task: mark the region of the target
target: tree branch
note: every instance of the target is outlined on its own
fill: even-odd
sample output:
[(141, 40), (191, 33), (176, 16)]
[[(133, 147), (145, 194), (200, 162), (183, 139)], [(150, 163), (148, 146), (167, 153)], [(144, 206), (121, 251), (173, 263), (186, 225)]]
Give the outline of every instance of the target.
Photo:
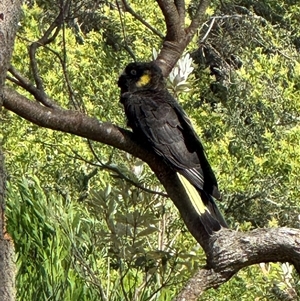
[[(123, 129), (106, 122), (101, 122), (80, 112), (60, 109), (53, 109), (42, 106), (38, 103), (29, 100), (10, 88), (6, 87), (4, 91), (4, 107), (14, 112), (20, 116), (40, 126), (69, 133), (103, 143), (107, 144), (127, 152), (141, 159), (147, 163), (154, 172), (179, 210), (184, 221), (192, 234), (204, 249), (208, 259), (207, 266), (217, 272), (233, 274), (242, 267), (262, 261), (288, 261), (295, 264), (297, 270), (300, 271), (300, 261), (295, 260), (295, 256), (299, 256), (299, 251), (300, 234), (299, 230), (285, 229), (260, 229), (253, 231), (248, 234), (225, 230), (218, 232), (215, 236), (211, 238), (206, 235), (196, 213), (187, 196), (185, 191), (175, 173), (166, 166), (160, 158), (150, 151), (144, 148), (136, 141), (132, 132)], [(224, 258), (234, 258), (230, 255), (236, 253), (237, 255), (235, 260), (227, 269), (225, 265), (220, 264)], [(294, 243), (289, 242), (289, 237), (293, 237)], [(246, 265), (243, 258), (248, 258)], [(247, 250), (252, 250), (248, 255)], [(294, 249), (290, 246), (297, 246)]]
[(157, 0), (157, 2), (164, 16), (167, 29), (167, 31), (166, 40), (173, 41), (179, 40), (182, 37), (181, 32), (183, 29), (182, 24), (180, 21), (179, 15), (177, 9), (175, 5), (172, 1), (166, 0)]
[(164, 39), (164, 35), (159, 31), (152, 26), (147, 22), (139, 15), (136, 13), (128, 3), (126, 0), (122, 0), (123, 5), (126, 11), (129, 13), (136, 19), (140, 22), (147, 28), (150, 30), (156, 35), (162, 39)]
[(178, 12), (179, 17), (181, 25), (182, 24), (184, 24), (185, 20), (185, 1), (183, 0), (175, 0), (174, 2), (177, 10)]
[(157, 156), (152, 152), (144, 148), (136, 141), (132, 132), (126, 130), (113, 125), (107, 122), (101, 122), (80, 112), (68, 110), (47, 108), (35, 102), (29, 100), (10, 88), (5, 87), (4, 92), (4, 107), (29, 121), (40, 126), (64, 132), (69, 133), (103, 143), (125, 151), (139, 158), (147, 163), (154, 172), (166, 190), (168, 194), (180, 212), (182, 217), (191, 233), (204, 249), (208, 250), (208, 242), (209, 238), (198, 218), (198, 214), (191, 203), (185, 190), (182, 186), (175, 172), (165, 165), (161, 158)]
[(30, 82), (30, 80), (20, 73), (17, 69), (12, 66), (10, 66), (8, 70), (14, 77), (7, 76), (7, 79), (14, 83), (23, 88), (33, 95), (37, 101), (41, 102), (44, 105), (50, 108), (60, 108), (60, 106), (56, 104), (53, 100), (48, 97), (38, 89), (34, 86), (34, 84)]
[(242, 268), (256, 263), (273, 261), (288, 262), (293, 263), (296, 269), (300, 273), (300, 230), (284, 228), (273, 229), (258, 229), (245, 234), (227, 229), (223, 229), (211, 237), (208, 237), (190, 201), (175, 172), (169, 169), (160, 158), (140, 145), (131, 132), (108, 123), (101, 122), (80, 112), (48, 108), (29, 100), (7, 86), (4, 91), (4, 107), (14, 112), (20, 116), (38, 125), (52, 129), (62, 131), (107, 144), (130, 153), (146, 162), (155, 173), (179, 211), (188, 229), (205, 251), (207, 258), (207, 264), (205, 269), (199, 271), (188, 283), (175, 300), (196, 300), (206, 289), (215, 288), (227, 281)]
[(201, 24), (202, 23), (203, 23), (206, 10), (210, 4), (211, 1), (209, 0), (201, 0), (199, 4), (196, 12), (189, 27), (187, 29), (188, 36), (189, 38), (193, 37), (195, 33)]
[(141, 189), (141, 190), (151, 194), (158, 195), (162, 196), (167, 198), (169, 196), (167, 194), (162, 192), (153, 190), (143, 186), (143, 184), (135, 181), (126, 176), (119, 168), (108, 163), (103, 163), (98, 157), (92, 148), (89, 148), (92, 152), (96, 159), (99, 163), (95, 163), (82, 157), (76, 152), (72, 151), (75, 155), (76, 156), (71, 156), (66, 153), (63, 153), (70, 158), (74, 159), (78, 159), (88, 164), (96, 167), (102, 170), (112, 171), (114, 173), (113, 177), (118, 177), (123, 180), (135, 187)]
[[(49, 27), (41, 38), (31, 44), (29, 48), (29, 52), (30, 64), (37, 89), (39, 90), (41, 95), (43, 99), (47, 98), (45, 91), (44, 92), (43, 82), (39, 74), (39, 71), (36, 59), (36, 52), (39, 47), (44, 46), (53, 42), (58, 35), (59, 33), (65, 17), (65, 13), (68, 9), (70, 4), (70, 0), (67, 0), (65, 4), (61, 7), (59, 15), (58, 15), (54, 21)], [(53, 30), (55, 30), (56, 31), (52, 34)]]
[(156, 60), (156, 62), (162, 70), (164, 76), (167, 76), (171, 71), (182, 54), (194, 36), (201, 23), (204, 19), (205, 13), (211, 1), (209, 0), (201, 0), (199, 4), (196, 12), (189, 27), (185, 28), (184, 18), (183, 17), (185, 13), (184, 8), (184, 1), (180, 0), (176, 0), (174, 5), (171, 1), (163, 0), (158, 1), (158, 3), (165, 17), (167, 28), (167, 34), (161, 50)]
[(250, 232), (245, 233), (233, 231), (227, 229), (223, 229), (214, 235), (211, 240), (211, 251), (207, 260), (207, 267), (198, 271), (188, 282), (180, 293), (173, 301), (184, 301), (182, 300), (196, 301), (203, 292), (211, 288), (216, 288), (227, 281), (242, 268), (261, 262), (291, 262), (300, 275), (300, 230), (287, 228), (271, 228), (269, 229), (256, 229)]

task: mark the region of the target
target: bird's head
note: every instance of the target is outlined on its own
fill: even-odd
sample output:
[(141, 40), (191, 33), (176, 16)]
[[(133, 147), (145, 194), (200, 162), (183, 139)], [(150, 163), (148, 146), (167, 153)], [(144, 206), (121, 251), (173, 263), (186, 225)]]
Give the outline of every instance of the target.
[(148, 62), (146, 63), (142, 62), (132, 63), (128, 64), (123, 72), (119, 78), (118, 85), (121, 89), (121, 93), (137, 91), (164, 88), (164, 81), (161, 69), (153, 62)]

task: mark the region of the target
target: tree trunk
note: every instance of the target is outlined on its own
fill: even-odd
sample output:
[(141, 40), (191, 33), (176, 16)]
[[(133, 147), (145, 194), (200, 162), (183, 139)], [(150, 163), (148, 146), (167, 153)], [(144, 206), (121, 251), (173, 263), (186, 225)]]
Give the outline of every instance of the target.
[[(4, 157), (1, 147), (0, 150), (0, 301), (11, 301), (15, 300), (15, 272), (16, 272), (14, 260), (14, 247), (11, 237), (6, 233), (5, 220), (5, 196), (6, 176), (4, 166)], [(3, 102), (2, 98), (4, 83), (12, 52), (16, 32), (21, 9), (21, 1), (17, 0), (1, 0), (0, 5), (0, 110)]]
[(0, 231), (0, 300), (7, 301), (11, 301), (15, 300), (15, 275), (14, 252), (14, 247), (11, 237), (6, 233), (5, 226), (5, 218), (4, 214), (5, 204), (5, 185), (6, 177), (4, 167), (4, 158), (1, 148), (0, 150), (0, 222), (1, 226)]

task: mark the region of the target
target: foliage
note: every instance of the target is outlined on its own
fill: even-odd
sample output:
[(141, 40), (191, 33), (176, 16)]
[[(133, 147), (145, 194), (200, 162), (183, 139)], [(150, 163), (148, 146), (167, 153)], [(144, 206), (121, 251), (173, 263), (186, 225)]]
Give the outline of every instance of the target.
[[(195, 248), (195, 243), (191, 237), (184, 237), (179, 229), (183, 226), (178, 224), (176, 214), (170, 211), (171, 202), (162, 197), (150, 197), (144, 194), (138, 189), (130, 190), (129, 185), (120, 180), (123, 186), (116, 182), (116, 189), (109, 185), (103, 190), (93, 191), (88, 199), (84, 202), (73, 201), (43, 190), (36, 176), (21, 179), (16, 185), (10, 185), (8, 189), (8, 230), (16, 242), (16, 248), (18, 271), (17, 284), (27, 289), (19, 289), (18, 299), (22, 300), (147, 300), (167, 294), (161, 288), (168, 287), (169, 294), (180, 283), (199, 265), (198, 260), (203, 256), (201, 250)], [(185, 249), (180, 248), (184, 239)]]
[[(187, 108), (194, 107), (193, 115), (198, 124), (209, 153), (218, 168), (220, 183), (227, 201), (226, 213), (231, 215), (235, 221), (249, 220), (254, 226), (266, 226), (271, 219), (276, 219), (279, 225), (296, 226), (298, 222), (299, 208), (299, 193), (295, 176), (298, 172), (299, 166), (297, 161), (298, 151), (295, 146), (299, 140), (299, 95), (298, 82), (299, 54), (293, 46), (293, 37), (283, 28), (278, 28), (255, 15), (243, 16), (237, 5), (232, 17), (228, 15), (216, 19), (211, 33), (205, 42), (206, 48), (198, 48), (206, 55), (200, 59), (198, 50), (193, 55), (198, 64), (196, 76), (202, 80), (197, 94), (186, 103)], [(234, 55), (241, 62), (238, 68), (228, 59)], [(235, 7), (232, 3), (222, 8), (227, 13)], [(218, 147), (214, 146), (218, 140)]]

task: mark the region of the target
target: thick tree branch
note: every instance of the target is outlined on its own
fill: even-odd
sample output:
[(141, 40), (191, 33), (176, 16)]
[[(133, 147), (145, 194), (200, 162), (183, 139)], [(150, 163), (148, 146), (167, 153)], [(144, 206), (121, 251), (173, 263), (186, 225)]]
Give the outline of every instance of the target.
[(201, 0), (196, 11), (188, 28), (185, 28), (184, 17), (183, 17), (185, 13), (184, 8), (184, 1), (180, 0), (175, 1), (175, 4), (170, 1), (157, 1), (165, 17), (166, 22), (167, 26), (167, 34), (161, 50), (156, 60), (157, 64), (159, 65), (163, 72), (164, 76), (167, 76), (171, 71), (182, 54), (194, 36), (197, 30), (200, 26), (204, 19), (205, 13), (211, 1), (209, 0)]
[[(109, 123), (103, 123), (80, 112), (62, 109), (55, 109), (43, 106), (36, 102), (31, 101), (14, 90), (8, 87), (5, 87), (4, 92), (4, 107), (31, 122), (40, 126), (77, 135), (89, 139), (111, 145), (124, 150), (131, 149), (130, 144), (134, 143), (130, 132), (119, 128)], [(136, 155), (143, 150), (140, 146), (136, 152), (132, 150)], [(132, 148), (137, 147), (135, 144)]]
[(186, 193), (175, 173), (166, 166), (155, 154), (144, 148), (134, 139), (134, 135), (130, 132), (108, 123), (103, 123), (80, 112), (48, 108), (29, 100), (6, 86), (4, 93), (4, 107), (16, 113), (20, 116), (34, 123), (44, 127), (69, 133), (107, 144), (125, 151), (147, 162), (165, 188), (168, 194), (178, 209), (188, 229), (203, 248), (207, 257), (207, 264), (206, 269), (201, 270), (189, 281), (187, 285), (175, 300), (196, 300), (202, 292), (210, 288), (217, 287), (228, 280), (242, 268), (256, 263), (274, 261), (289, 262), (293, 264), (298, 272), (300, 272), (300, 230), (284, 228), (274, 229), (258, 229), (248, 233), (242, 233), (224, 229), (218, 232), (212, 237), (208, 237)]
[(300, 275), (300, 230), (287, 228), (272, 228), (270, 229), (256, 229), (250, 232), (245, 233), (233, 231), (227, 229), (223, 229), (214, 235), (211, 240), (211, 251), (207, 260), (207, 267), (198, 271), (188, 282), (182, 291), (173, 301), (178, 301), (188, 300), (190, 301), (197, 300), (202, 293), (210, 288), (216, 288), (227, 281), (242, 268), (261, 262), (289, 262), (293, 264)]
[(174, 41), (178, 40), (182, 38), (182, 36), (181, 32), (183, 31), (184, 27), (181, 26), (183, 25), (180, 21), (179, 15), (177, 9), (175, 5), (172, 1), (166, 0), (157, 0), (157, 2), (164, 16), (167, 29), (167, 31), (166, 40), (173, 41)]
[(148, 163), (151, 168), (165, 188), (168, 194), (180, 212), (185, 223), (192, 234), (201, 245), (206, 253), (208, 269), (212, 269), (214, 282), (209, 282), (211, 287), (215, 287), (220, 283), (226, 281), (241, 268), (255, 263), (269, 261), (288, 261), (295, 265), (296, 269), (300, 272), (300, 262), (299, 258), (300, 246), (300, 231), (293, 229), (259, 229), (246, 234), (228, 230), (222, 230), (211, 238), (207, 237), (198, 218), (198, 214), (194, 210), (185, 191), (181, 185), (175, 173), (166, 166), (155, 154), (144, 148), (136, 141), (132, 133), (109, 123), (104, 123), (79, 112), (48, 108), (27, 99), (10, 88), (6, 87), (4, 93), (4, 107), (16, 113), (26, 119), (41, 126), (73, 134), (107, 144), (130, 153)]
[(178, 12), (179, 18), (181, 24), (184, 24), (185, 20), (185, 1), (183, 0), (175, 0), (174, 2)]

